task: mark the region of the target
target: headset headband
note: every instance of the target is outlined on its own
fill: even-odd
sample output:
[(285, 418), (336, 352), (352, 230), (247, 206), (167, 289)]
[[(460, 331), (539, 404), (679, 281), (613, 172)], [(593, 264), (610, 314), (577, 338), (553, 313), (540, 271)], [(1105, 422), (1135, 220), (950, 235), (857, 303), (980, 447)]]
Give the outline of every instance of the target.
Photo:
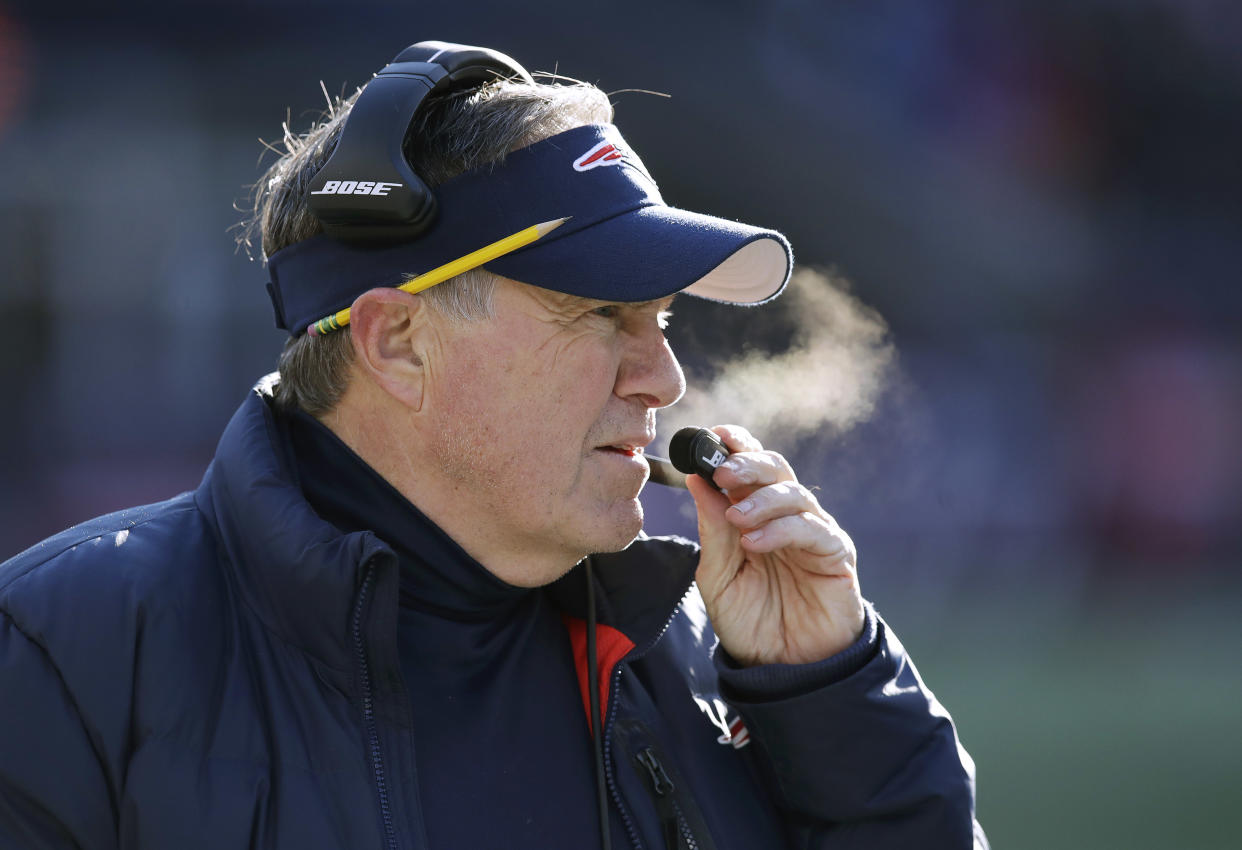
[(429, 228), (436, 215), (436, 199), (407, 161), (402, 150), (410, 127), (427, 97), (475, 88), (496, 79), (514, 77), (533, 84), (530, 74), (514, 60), (497, 50), (426, 40), (405, 48), (362, 89), (347, 117), (333, 154), (311, 181), (307, 203), (329, 237), (352, 243), (384, 243), (415, 239)]

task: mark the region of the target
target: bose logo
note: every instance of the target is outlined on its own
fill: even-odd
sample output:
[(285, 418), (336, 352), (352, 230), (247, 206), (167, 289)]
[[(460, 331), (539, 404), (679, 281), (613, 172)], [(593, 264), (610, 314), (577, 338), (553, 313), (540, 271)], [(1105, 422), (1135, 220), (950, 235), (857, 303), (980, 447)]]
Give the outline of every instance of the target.
[(703, 457), (700, 459), (713, 468), (717, 468), (728, 457), (722, 451), (716, 450), (711, 458)]
[(366, 181), (338, 180), (328, 180), (322, 189), (309, 193), (316, 195), (322, 194), (327, 195), (335, 194), (340, 195), (346, 195), (350, 194), (359, 195), (387, 196), (391, 188), (403, 186), (403, 183)]

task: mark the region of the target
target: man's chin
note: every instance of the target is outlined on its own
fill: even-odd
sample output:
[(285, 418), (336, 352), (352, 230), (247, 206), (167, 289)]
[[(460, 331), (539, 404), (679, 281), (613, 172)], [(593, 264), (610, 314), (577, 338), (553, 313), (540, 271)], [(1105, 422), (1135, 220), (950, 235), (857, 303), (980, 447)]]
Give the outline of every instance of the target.
[(611, 528), (607, 539), (601, 539), (593, 550), (594, 553), (604, 553), (621, 551), (631, 545), (638, 537), (642, 530), (644, 518), (643, 507), (640, 501), (636, 497), (627, 506), (629, 510), (627, 515), (618, 518)]
[(612, 545), (598, 549), (591, 554), (608, 554), (622, 551), (628, 548), (640, 537), (640, 532), (637, 532), (619, 545)]

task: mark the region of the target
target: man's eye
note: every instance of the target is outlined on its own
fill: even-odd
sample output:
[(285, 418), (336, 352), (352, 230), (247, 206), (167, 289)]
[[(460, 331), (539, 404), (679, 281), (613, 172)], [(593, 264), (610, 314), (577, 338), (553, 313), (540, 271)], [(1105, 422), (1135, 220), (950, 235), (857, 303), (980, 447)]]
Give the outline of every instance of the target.
[(592, 310), (591, 313), (605, 318), (616, 318), (619, 314), (619, 307), (616, 305), (603, 305)]

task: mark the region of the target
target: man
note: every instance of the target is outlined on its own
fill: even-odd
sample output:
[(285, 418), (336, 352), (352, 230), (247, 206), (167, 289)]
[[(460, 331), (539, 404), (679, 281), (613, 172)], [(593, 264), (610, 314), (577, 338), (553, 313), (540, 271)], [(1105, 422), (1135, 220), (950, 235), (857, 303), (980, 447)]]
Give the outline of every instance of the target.
[[(590, 86), (538, 86), (508, 57), (450, 44), (413, 45), (359, 95), (290, 147), (259, 184), (254, 227), (269, 261), (277, 322), (292, 333), (276, 377), (263, 380), (236, 414), (198, 491), (98, 519), (49, 539), (0, 568), (0, 846), (45, 848), (575, 848), (986, 847), (973, 818), (973, 767), (943, 710), (923, 686), (897, 640), (860, 595), (852, 542), (781, 458), (736, 425), (715, 428), (732, 455), (708, 481), (691, 477), (702, 543), (643, 537), (640, 501), (656, 412), (681, 396), (685, 379), (662, 334), (672, 296), (683, 290), (727, 301), (763, 302), (783, 287), (793, 258), (780, 234), (668, 208), (614, 126), (606, 96)], [(395, 285), (534, 223), (568, 219), (537, 241), (419, 293)], [(435, 200), (420, 206), (420, 180)]]

